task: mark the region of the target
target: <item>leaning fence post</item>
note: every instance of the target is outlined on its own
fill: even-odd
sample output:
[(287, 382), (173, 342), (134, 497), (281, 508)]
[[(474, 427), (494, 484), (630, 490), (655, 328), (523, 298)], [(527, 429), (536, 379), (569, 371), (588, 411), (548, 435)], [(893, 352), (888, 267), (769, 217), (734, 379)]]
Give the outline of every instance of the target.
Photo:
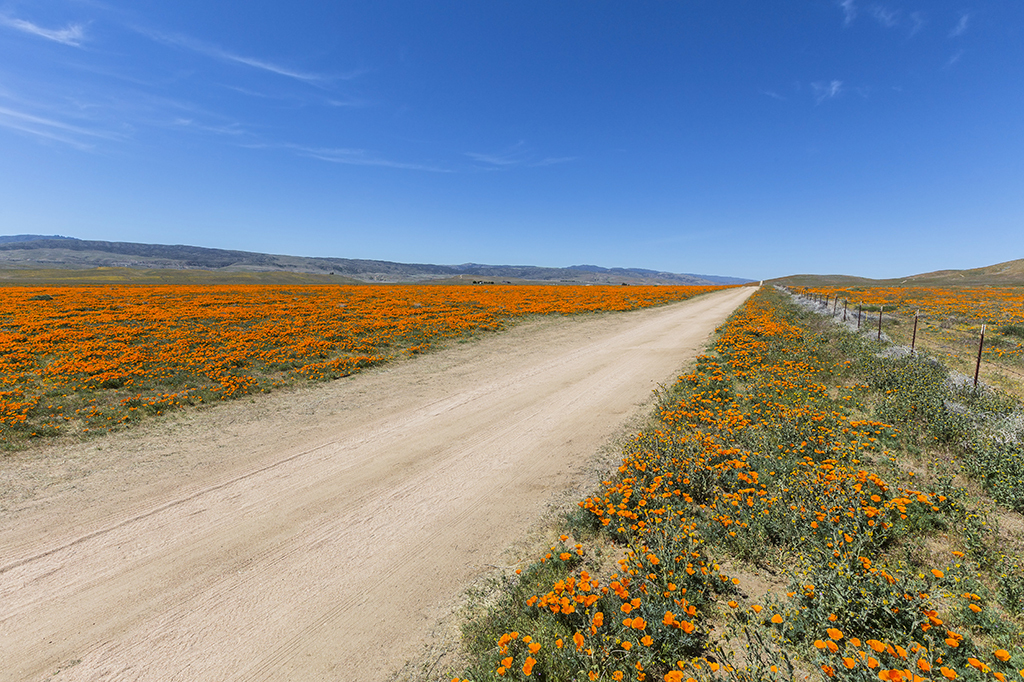
[(881, 305), (879, 312), (878, 325), (877, 340), (880, 341), (881, 330), (882, 326), (882, 316), (884, 309), (884, 305)]
[(986, 326), (984, 323), (982, 326), (977, 357), (976, 364), (976, 368), (974, 376), (974, 388), (977, 388), (983, 345)]
[(914, 327), (912, 339), (911, 351), (913, 354), (915, 347), (916, 341), (916, 337), (918, 325), (918, 319), (919, 311), (916, 310), (914, 320)]
[(843, 319), (844, 323), (846, 322), (847, 318), (847, 314), (848, 300), (844, 298), (844, 315)]

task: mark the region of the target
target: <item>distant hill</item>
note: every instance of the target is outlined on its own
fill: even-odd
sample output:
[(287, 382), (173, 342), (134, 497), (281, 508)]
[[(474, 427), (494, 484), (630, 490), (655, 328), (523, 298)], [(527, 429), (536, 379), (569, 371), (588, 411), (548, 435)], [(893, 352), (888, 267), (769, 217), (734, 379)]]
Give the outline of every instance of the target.
[(0, 244), (3, 244), (17, 242), (24, 242), (42, 240), (69, 240), (73, 238), (56, 235), (46, 236), (22, 234), (24, 235), (0, 235)]
[(18, 279), (16, 270), (114, 268), (174, 270), (203, 270), (223, 273), (262, 272), (327, 276), (331, 275), (364, 282), (473, 282), (477, 281), (600, 284), (664, 284), (685, 285), (742, 284), (752, 281), (742, 278), (662, 272), (643, 269), (609, 268), (587, 265), (564, 268), (474, 264), (452, 265), (406, 264), (386, 261), (336, 258), (316, 258), (268, 254), (180, 245), (169, 245), (81, 240), (62, 236), (16, 235), (0, 238), (0, 270), (6, 271), (3, 279)]
[(1024, 286), (1024, 258), (979, 268), (962, 270), (944, 270), (890, 279), (872, 279), (843, 275), (794, 275), (770, 280), (771, 283), (786, 286), (823, 286), (827, 287), (904, 286), (966, 286), (973, 287), (996, 286)]

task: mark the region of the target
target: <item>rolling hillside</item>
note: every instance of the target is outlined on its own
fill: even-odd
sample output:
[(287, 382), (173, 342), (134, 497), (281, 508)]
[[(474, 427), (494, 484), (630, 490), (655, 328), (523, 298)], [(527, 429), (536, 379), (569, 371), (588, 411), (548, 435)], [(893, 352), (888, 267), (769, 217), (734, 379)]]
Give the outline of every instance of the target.
[(1018, 259), (980, 268), (961, 270), (944, 270), (890, 279), (871, 279), (845, 275), (794, 275), (770, 280), (771, 283), (786, 286), (829, 286), (836, 287), (883, 286), (1024, 286), (1024, 259)]

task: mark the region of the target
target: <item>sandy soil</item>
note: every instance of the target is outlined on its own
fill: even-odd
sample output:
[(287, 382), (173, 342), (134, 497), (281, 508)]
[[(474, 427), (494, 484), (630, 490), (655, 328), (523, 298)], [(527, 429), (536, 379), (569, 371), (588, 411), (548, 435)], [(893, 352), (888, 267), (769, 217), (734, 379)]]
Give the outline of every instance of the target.
[(329, 384), (174, 415), (132, 431), (78, 444), (49, 447), (0, 460), (0, 680), (385, 680), (423, 648), (435, 624), (464, 588), (536, 524), (552, 496), (580, 479), (588, 459), (648, 402), (657, 383), (669, 383), (753, 288), (727, 290), (670, 306), (618, 314), (534, 320), (504, 332)]

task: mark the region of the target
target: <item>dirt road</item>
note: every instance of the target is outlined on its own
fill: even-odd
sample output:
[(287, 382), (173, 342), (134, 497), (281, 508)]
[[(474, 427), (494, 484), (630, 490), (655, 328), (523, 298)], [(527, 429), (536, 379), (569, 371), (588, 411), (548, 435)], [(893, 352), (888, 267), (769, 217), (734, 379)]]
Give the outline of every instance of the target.
[(502, 333), (322, 386), (179, 414), (128, 433), (0, 460), (0, 680), (384, 680), (420, 650), (436, 620), (467, 584), (535, 525), (554, 494), (580, 478), (587, 459), (647, 403), (656, 384), (669, 382), (753, 288), (722, 291), (679, 304), (628, 313), (536, 320)]

